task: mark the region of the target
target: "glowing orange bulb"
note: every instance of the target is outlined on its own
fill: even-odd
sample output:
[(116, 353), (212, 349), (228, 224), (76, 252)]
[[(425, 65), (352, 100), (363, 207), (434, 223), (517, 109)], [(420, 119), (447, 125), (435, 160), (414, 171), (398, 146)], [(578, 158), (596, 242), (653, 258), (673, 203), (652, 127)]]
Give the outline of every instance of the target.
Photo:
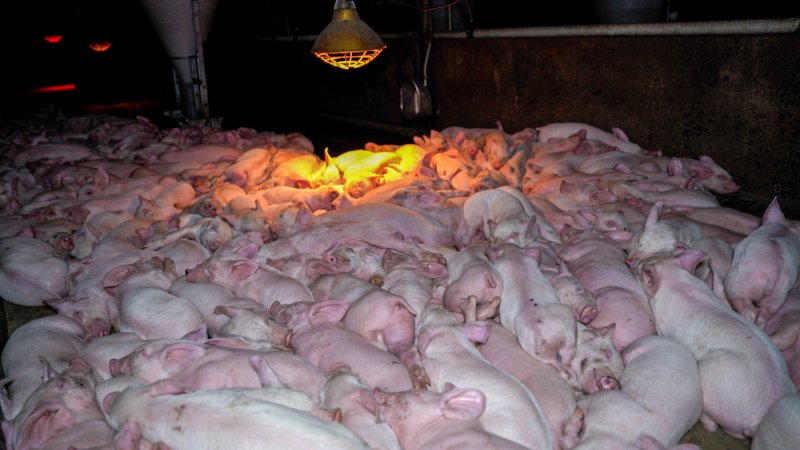
[(59, 43), (62, 40), (63, 36), (61, 35), (48, 35), (50, 36), (45, 36), (43, 37), (46, 42), (53, 44)]
[(108, 50), (112, 47), (112, 43), (108, 41), (104, 41), (102, 42), (98, 42), (89, 44), (89, 48), (94, 51), (97, 52), (104, 52)]

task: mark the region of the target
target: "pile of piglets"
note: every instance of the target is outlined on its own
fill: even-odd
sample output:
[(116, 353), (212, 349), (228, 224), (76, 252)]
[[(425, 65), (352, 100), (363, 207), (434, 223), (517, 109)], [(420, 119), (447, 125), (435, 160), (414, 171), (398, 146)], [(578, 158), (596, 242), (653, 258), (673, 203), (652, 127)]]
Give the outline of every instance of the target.
[(48, 116), (9, 121), (0, 132), (0, 297), (17, 305), (46, 306), (58, 312), (23, 324), (12, 333), (2, 352), (2, 429), (7, 449), (439, 449), (642, 449), (697, 448), (679, 441), (695, 423), (751, 442), (754, 449), (797, 448), (800, 438), (800, 291), (800, 224), (785, 217), (775, 200), (759, 218), (721, 205), (715, 196), (739, 189), (727, 172), (708, 157), (684, 158), (641, 149), (617, 129), (609, 132), (581, 123), (555, 123), (510, 134), (501, 129), (449, 127), (400, 146), (367, 143), (363, 149), (320, 158), (305, 136), (192, 125), (162, 129), (146, 119), (96, 115)]

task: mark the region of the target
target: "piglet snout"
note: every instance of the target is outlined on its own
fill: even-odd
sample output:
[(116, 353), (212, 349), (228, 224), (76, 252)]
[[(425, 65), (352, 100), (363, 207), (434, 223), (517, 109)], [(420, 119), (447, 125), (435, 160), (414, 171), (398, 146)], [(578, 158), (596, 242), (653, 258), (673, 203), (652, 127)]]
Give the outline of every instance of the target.
[(618, 390), (622, 387), (619, 382), (616, 378), (609, 376), (602, 376), (599, 381), (598, 386), (601, 391), (608, 390)]

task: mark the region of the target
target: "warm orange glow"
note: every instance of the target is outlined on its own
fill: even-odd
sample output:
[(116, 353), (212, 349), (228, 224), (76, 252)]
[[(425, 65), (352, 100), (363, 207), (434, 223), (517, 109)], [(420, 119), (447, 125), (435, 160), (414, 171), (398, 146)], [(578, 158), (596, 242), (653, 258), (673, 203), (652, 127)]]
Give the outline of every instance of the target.
[(62, 84), (60, 85), (55, 85), (42, 87), (31, 89), (24, 91), (26, 93), (52, 93), (57, 92), (72, 91), (76, 90), (76, 84)]
[(283, 162), (279, 168), (275, 169), (280, 175), (293, 180), (305, 180), (311, 188), (315, 188), (326, 185), (331, 185), (339, 183), (341, 179), (340, 174), (337, 168), (329, 164), (328, 160), (322, 162), (317, 155), (301, 155)]
[(413, 144), (406, 144), (396, 149), (394, 153), (400, 157), (400, 162), (387, 166), (383, 178), (384, 182), (395, 181), (406, 177), (412, 174), (417, 168), (419, 163), (426, 153), (424, 149), (417, 145)]
[(394, 181), (413, 174), (425, 154), (422, 148), (412, 143), (399, 147), (394, 151), (388, 151), (376, 152), (360, 149), (348, 151), (336, 157), (331, 157), (327, 148), (325, 150), (325, 160), (323, 164), (317, 167), (309, 166), (305, 160), (292, 161), (292, 167), (294, 174), (304, 177), (312, 187), (342, 185), (346, 191), (355, 197), (360, 197), (365, 191), (390, 181)]
[(102, 42), (98, 42), (89, 44), (88, 47), (92, 50), (96, 52), (104, 52), (108, 50), (112, 47), (112, 43), (108, 41), (104, 41)]
[(48, 35), (50, 36), (45, 36), (43, 37), (46, 42), (53, 44), (59, 43), (62, 40), (63, 36), (61, 35)]
[(324, 62), (341, 69), (347, 70), (361, 67), (369, 63), (374, 59), (382, 52), (383, 48), (368, 50), (333, 52), (315, 52), (314, 54)]

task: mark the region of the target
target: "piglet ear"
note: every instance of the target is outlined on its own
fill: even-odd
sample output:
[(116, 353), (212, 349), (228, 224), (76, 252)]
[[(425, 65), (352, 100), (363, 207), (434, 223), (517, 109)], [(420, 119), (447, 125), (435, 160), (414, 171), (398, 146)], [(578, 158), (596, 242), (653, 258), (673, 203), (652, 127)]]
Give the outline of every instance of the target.
[(305, 202), (300, 202), (298, 210), (295, 217), (295, 229), (302, 229), (306, 227), (312, 220), (314, 216), (310, 209)]
[(694, 274), (697, 267), (702, 261), (708, 258), (708, 255), (704, 252), (700, 250), (694, 249), (689, 249), (680, 254), (676, 259), (680, 267), (690, 273)]
[(640, 278), (641, 276), (641, 283), (644, 289), (648, 295), (653, 296), (658, 290), (658, 282), (655, 271), (651, 266), (645, 266), (641, 271)]
[(334, 300), (330, 300), (322, 302), (316, 303), (308, 310), (308, 315), (312, 326), (317, 326), (329, 323), (336, 323), (342, 320), (342, 319), (351, 305), (347, 302)]
[(133, 265), (127, 265), (113, 268), (108, 272), (106, 274), (103, 279), (103, 284), (102, 282), (104, 288), (111, 288), (121, 284), (124, 279), (130, 274), (136, 271), (136, 267)]
[(103, 188), (109, 186), (110, 182), (110, 177), (107, 171), (102, 167), (98, 167), (95, 173), (95, 179), (94, 181), (97, 186)]
[(621, 140), (628, 142), (630, 142), (629, 138), (628, 137), (624, 132), (624, 131), (619, 128), (614, 127), (611, 131), (614, 136)]
[(207, 326), (204, 322), (199, 328), (184, 335), (181, 339), (196, 342), (205, 342), (208, 338), (208, 333)]
[(652, 206), (645, 223), (645, 226), (651, 226), (656, 224), (659, 220), (664, 203), (662, 201), (658, 201)]
[(20, 428), (21, 432), (17, 441), (18, 445), (14, 448), (24, 449), (33, 448), (45, 448), (48, 441), (57, 436), (75, 424), (76, 420), (74, 415), (66, 408), (61, 405), (51, 403), (47, 403), (38, 407), (25, 418)]
[(671, 158), (667, 169), (668, 175), (673, 176), (681, 175), (683, 170), (682, 162), (676, 158)]
[(34, 228), (30, 226), (25, 226), (14, 236), (19, 237), (34, 238), (35, 236), (35, 232)]
[(537, 263), (537, 264), (541, 264), (541, 261), (542, 257), (541, 252), (538, 248), (534, 247), (522, 247), (521, 246), (520, 251), (524, 254), (535, 259)]
[(427, 206), (431, 206), (442, 200), (440, 195), (433, 191), (423, 191), (417, 194), (417, 199), (420, 204)]
[(357, 389), (355, 392), (355, 401), (360, 404), (368, 411), (373, 415), (377, 414), (378, 408), (374, 396), (366, 389)]
[(262, 387), (284, 387), (284, 383), (280, 379), (278, 375), (270, 366), (264, 357), (254, 355), (249, 358), (249, 362), (252, 368), (257, 373)]
[(391, 271), (395, 266), (401, 263), (406, 262), (410, 260), (409, 256), (405, 254), (392, 249), (387, 249), (384, 253), (381, 264), (384, 270), (387, 272)]
[(236, 253), (250, 260), (251, 260), (257, 257), (260, 246), (258, 244), (250, 242), (245, 244), (236, 251)]
[(535, 232), (535, 226), (536, 218), (538, 218), (534, 215), (535, 216), (531, 216), (526, 228), (526, 232), (525, 236), (529, 238), (534, 238), (536, 237)]
[(148, 227), (141, 227), (135, 229), (135, 233), (139, 238), (141, 241), (146, 243), (153, 235), (155, 233)]
[(182, 394), (187, 392), (186, 387), (170, 379), (165, 379), (157, 382), (151, 385), (148, 391), (149, 394), (154, 397), (164, 395), (175, 395)]
[(217, 305), (212, 312), (216, 315), (225, 315), (232, 318), (239, 314), (242, 310), (242, 308), (235, 307), (231, 306), (221, 305)]
[(594, 329), (598, 337), (611, 339), (616, 327), (616, 323), (612, 323), (606, 326)]
[(781, 210), (776, 196), (772, 201), (765, 211), (762, 217), (762, 225), (775, 222), (780, 222), (785, 220), (785, 217)]
[(160, 355), (160, 359), (171, 366), (180, 367), (184, 367), (191, 362), (201, 357), (205, 354), (205, 349), (198, 345), (190, 343), (175, 343), (163, 349)]
[(582, 218), (587, 223), (587, 227), (589, 225), (595, 225), (598, 223), (599, 219), (597, 214), (589, 210), (582, 209), (577, 211), (577, 216)]
[(237, 261), (231, 265), (231, 276), (234, 281), (240, 282), (245, 280), (251, 277), (259, 268), (259, 264), (253, 261), (247, 260)]
[(420, 268), (421, 272), (425, 277), (432, 278), (443, 278), (448, 276), (448, 270), (443, 264), (435, 262), (420, 262)]
[(440, 401), (440, 406), (444, 417), (451, 419), (464, 420), (476, 419), (481, 416), (485, 409), (485, 404), (486, 400), (485, 396), (480, 390), (474, 389), (453, 389), (442, 394)]

